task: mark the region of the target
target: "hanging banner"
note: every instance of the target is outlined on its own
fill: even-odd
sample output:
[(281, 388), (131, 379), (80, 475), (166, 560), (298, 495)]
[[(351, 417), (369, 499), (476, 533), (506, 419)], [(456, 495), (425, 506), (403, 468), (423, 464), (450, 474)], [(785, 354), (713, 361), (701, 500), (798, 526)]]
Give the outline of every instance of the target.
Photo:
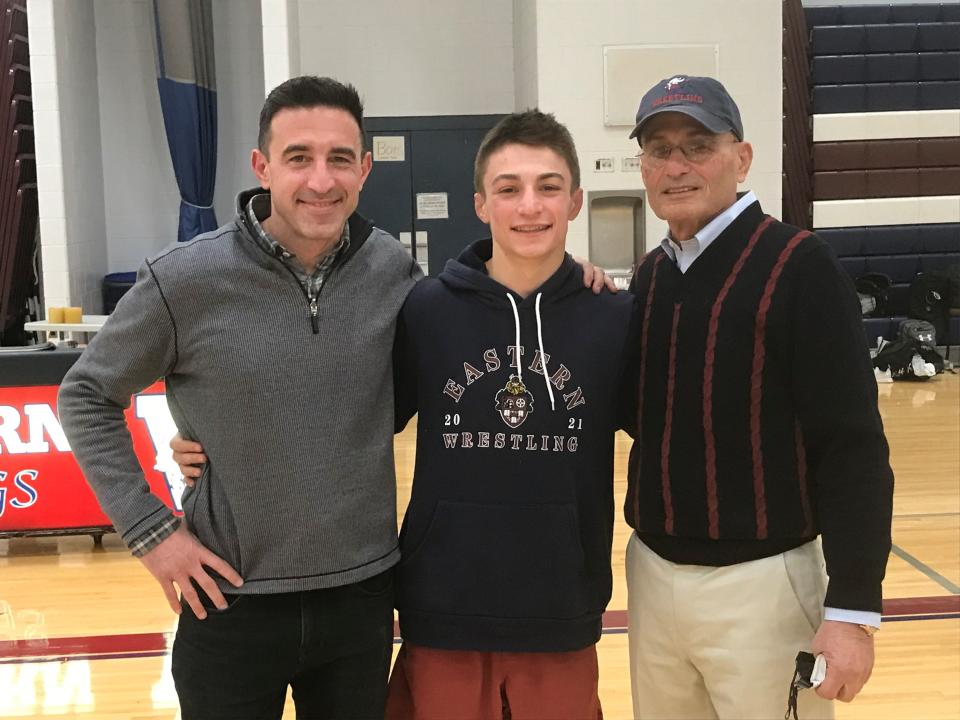
[[(102, 511), (74, 458), (57, 416), (56, 401), (58, 385), (19, 387), (0, 387), (0, 532), (44, 532), (110, 526), (110, 521)], [(163, 382), (158, 382), (133, 398), (125, 414), (135, 450), (152, 491), (180, 515), (180, 498), (184, 486), (182, 476), (172, 458), (168, 443), (177, 430), (166, 405)]]

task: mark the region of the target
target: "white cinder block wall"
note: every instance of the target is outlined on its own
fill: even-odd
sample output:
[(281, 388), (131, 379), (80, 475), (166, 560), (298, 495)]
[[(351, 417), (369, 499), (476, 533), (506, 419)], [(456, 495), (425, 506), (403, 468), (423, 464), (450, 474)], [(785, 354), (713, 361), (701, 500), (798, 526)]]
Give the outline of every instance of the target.
[(300, 38), (297, 30), (298, 20), (298, 0), (261, 0), (263, 73), (264, 87), (263, 97), (274, 87), (285, 80), (300, 74)]
[(516, 111), (537, 106), (538, 74), (537, 62), (538, 56), (537, 33), (537, 3), (519, 0), (514, 3), (514, 11), (513, 22), (515, 106)]
[[(779, 216), (781, 209), (782, 128), (782, 46), (781, 3), (766, 0), (594, 0), (516, 0), (536, 5), (537, 99), (541, 108), (555, 113), (570, 128), (577, 143), (585, 190), (618, 190), (643, 188), (639, 172), (622, 172), (621, 158), (638, 152), (637, 142), (626, 139), (631, 127), (604, 127), (603, 73), (603, 46), (626, 46), (717, 45), (719, 77), (737, 101), (744, 119), (745, 134), (755, 149), (754, 164), (746, 186), (755, 191), (766, 211)], [(588, 221), (586, 209), (570, 227), (567, 247), (575, 254), (588, 255)], [(667, 227), (647, 207), (645, 243), (648, 249), (659, 243)], [(594, 159), (611, 155), (617, 160), (614, 173), (594, 173)], [(659, 74), (636, 78), (636, 104), (645, 90), (663, 77)], [(685, 72), (685, 50), (677, 48), (675, 72)]]
[(514, 108), (513, 0), (299, 0), (300, 72), (323, 75), (354, 83), (364, 99), (367, 116), (456, 115), (510, 113)]
[(179, 205), (179, 195), (168, 150), (157, 87), (151, 4), (148, 0), (95, 0), (97, 75), (99, 82), (100, 132), (104, 170), (103, 187), (109, 272), (136, 271), (145, 258), (176, 239)]
[(32, 92), (35, 136), (39, 211), (39, 228), (42, 245), (43, 284), (47, 289), (47, 305), (63, 306), (69, 304), (69, 283), (65, 210), (63, 196), (63, 174), (60, 129), (60, 89), (58, 81), (53, 0), (27, 0), (29, 18)]
[(218, 163), (214, 202), (218, 221), (222, 224), (230, 220), (234, 213), (236, 193), (257, 184), (250, 166), (250, 151), (256, 146), (259, 112), (264, 100), (264, 56), (260, 0), (213, 0), (213, 12), (218, 104)]
[(87, 313), (100, 311), (100, 280), (106, 270), (106, 247), (104, 235), (103, 173), (100, 144), (93, 4), (66, 0), (30, 0), (28, 4), (34, 108), (41, 241), (46, 305), (81, 305)]

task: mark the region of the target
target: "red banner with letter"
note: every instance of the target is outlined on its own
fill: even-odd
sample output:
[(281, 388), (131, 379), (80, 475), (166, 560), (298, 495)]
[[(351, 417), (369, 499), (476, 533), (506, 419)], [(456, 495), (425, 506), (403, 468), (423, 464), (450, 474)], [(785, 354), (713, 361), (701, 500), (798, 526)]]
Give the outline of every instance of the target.
[[(0, 387), (0, 533), (66, 530), (110, 525), (110, 521), (99, 507), (96, 497), (86, 482), (65, 437), (56, 412), (57, 386), (33, 386), (29, 387)], [(125, 414), (135, 449), (152, 492), (179, 513), (182, 476), (172, 459), (168, 444), (176, 430), (167, 406), (162, 382), (158, 382), (133, 398)]]

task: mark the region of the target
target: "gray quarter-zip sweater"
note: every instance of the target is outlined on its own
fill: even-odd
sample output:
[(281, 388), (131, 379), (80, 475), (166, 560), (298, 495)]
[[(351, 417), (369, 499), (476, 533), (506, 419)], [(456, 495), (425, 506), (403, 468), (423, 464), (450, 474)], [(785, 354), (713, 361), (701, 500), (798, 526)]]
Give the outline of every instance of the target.
[[(313, 317), (308, 297), (292, 271), (255, 241), (244, 208), (253, 192), (241, 193), (235, 221), (186, 243), (173, 245), (144, 263), (133, 287), (61, 383), (58, 412), (77, 461), (119, 533), (128, 543), (172, 514), (149, 490), (122, 417), (131, 395), (163, 377), (171, 412), (182, 435), (202, 442), (209, 460), (202, 478), (183, 496), (184, 521), (201, 542), (232, 565), (246, 581), (239, 592), (261, 594), (304, 590), (348, 584), (378, 574), (398, 561), (392, 438), (394, 420), (391, 355), (398, 312), (420, 269), (397, 241), (356, 214), (350, 218), (351, 246), (338, 260), (322, 291)], [(238, 591), (218, 577), (222, 590)]]

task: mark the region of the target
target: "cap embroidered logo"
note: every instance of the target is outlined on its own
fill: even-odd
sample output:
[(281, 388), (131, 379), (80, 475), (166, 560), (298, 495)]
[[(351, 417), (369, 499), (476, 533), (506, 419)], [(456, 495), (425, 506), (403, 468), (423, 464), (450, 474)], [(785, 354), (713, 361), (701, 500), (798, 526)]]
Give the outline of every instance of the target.
[(670, 91), (682, 83), (686, 81), (686, 76), (675, 76), (668, 81), (665, 85), (665, 90)]

